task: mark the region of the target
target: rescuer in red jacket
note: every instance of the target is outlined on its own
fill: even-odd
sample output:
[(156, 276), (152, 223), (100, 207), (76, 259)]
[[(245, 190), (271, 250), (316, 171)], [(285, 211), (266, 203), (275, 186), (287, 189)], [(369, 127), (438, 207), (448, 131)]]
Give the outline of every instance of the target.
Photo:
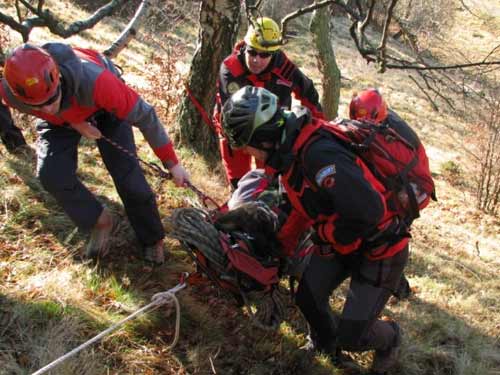
[[(371, 372), (384, 375), (396, 363), (401, 343), (401, 333), (398, 323), (380, 319), (380, 314), (392, 292), (398, 285), (408, 257), (408, 235), (397, 214), (388, 209), (385, 194), (386, 189), (359, 157), (345, 147), (328, 129), (324, 120), (312, 117), (307, 109), (288, 111), (279, 108), (277, 96), (264, 89), (247, 86), (234, 93), (224, 106), (222, 118), (223, 132), (232, 148), (237, 148), (264, 162), (267, 174), (279, 175), (293, 209), (282, 226), (279, 236), (285, 251), (291, 255), (299, 234), (310, 227), (314, 228), (316, 244), (330, 249), (328, 257), (322, 252), (313, 255), (301, 279), (296, 296), (296, 302), (310, 326), (313, 348), (337, 358), (340, 350), (353, 351), (376, 350)], [(346, 278), (351, 278), (342, 313), (334, 315), (329, 303), (330, 295)]]
[[(428, 177), (425, 182), (427, 189), (420, 189), (422, 193), (421, 200), (437, 200), (430, 172), (427, 154), (423, 145), (415, 131), (397, 113), (390, 109), (380, 92), (374, 88), (369, 88), (356, 93), (352, 98), (349, 107), (349, 117), (354, 120), (371, 122), (380, 125), (387, 124), (390, 128), (395, 129), (408, 140), (409, 140), (417, 152), (418, 162), (415, 167), (418, 174)], [(394, 295), (401, 300), (409, 297), (411, 293), (409, 282), (403, 273), (399, 286), (395, 291)], [(426, 190), (430, 193), (424, 197)]]
[[(322, 117), (322, 109), (319, 103), (319, 97), (313, 83), (279, 48), (280, 46), (276, 44), (281, 38), (280, 28), (275, 21), (266, 17), (256, 19), (257, 29), (250, 26), (244, 40), (236, 44), (232, 54), (225, 59), (221, 65), (217, 85), (217, 92), (214, 119), (217, 128), (220, 132), (220, 114), (222, 106), (231, 95), (243, 86), (249, 85), (265, 88), (279, 97), (279, 106), (290, 109), (292, 102), (292, 94), (317, 117)], [(221, 136), (220, 143), (220, 150), (228, 181), (236, 188), (238, 180), (251, 169), (251, 156), (245, 154), (238, 150), (234, 150), (229, 147), (225, 139)]]
[(153, 108), (122, 81), (116, 68), (110, 60), (93, 50), (73, 47), (60, 43), (49, 43), (40, 47), (29, 44), (18, 46), (6, 59), (3, 78), (0, 85), (0, 105), (3, 115), (0, 119), (12, 121), (7, 106), (42, 119), (37, 126), (38, 137), (37, 148), (37, 174), (43, 187), (52, 195), (71, 219), (79, 228), (90, 231), (91, 235), (86, 250), (87, 257), (105, 256), (109, 248), (109, 240), (117, 220), (82, 183), (77, 175), (78, 146), (81, 136), (95, 140), (104, 163), (112, 178), (131, 224), (143, 248), (146, 260), (158, 263), (164, 262), (164, 229), (161, 222), (154, 194), (146, 180), (137, 160), (127, 155), (100, 137), (105, 136), (135, 155), (136, 148), (131, 125), (138, 127), (154, 152), (173, 176), (175, 182), (179, 187), (189, 180), (188, 175), (177, 159), (173, 146)]

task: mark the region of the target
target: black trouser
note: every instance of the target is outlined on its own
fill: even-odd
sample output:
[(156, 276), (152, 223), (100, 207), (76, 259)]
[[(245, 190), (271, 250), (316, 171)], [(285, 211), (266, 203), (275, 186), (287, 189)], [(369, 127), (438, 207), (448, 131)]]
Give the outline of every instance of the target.
[(8, 108), (0, 103), (0, 137), (5, 146), (9, 152), (14, 150), (18, 147), (26, 144), (24, 137), (20, 129), (15, 126)]
[[(78, 147), (81, 135), (70, 127), (64, 127), (52, 125), (46, 122), (40, 122), (37, 127), (39, 137), (38, 142), (38, 154), (37, 173), (43, 187), (54, 197), (74, 223), (80, 228), (88, 230), (94, 226), (103, 209), (101, 204), (91, 192), (82, 184), (76, 173), (77, 169)], [(123, 203), (130, 222), (140, 242), (145, 246), (152, 245), (164, 237), (164, 231), (160, 218), (154, 194), (145, 178), (138, 161), (101, 139), (96, 141), (100, 153), (106, 167), (112, 177), (118, 193)], [(103, 134), (135, 155), (136, 149), (132, 129), (128, 123), (119, 121), (111, 115), (105, 114), (99, 116), (96, 120), (97, 126)]]
[[(402, 273), (408, 258), (408, 246), (402, 251), (388, 259), (370, 261), (364, 256), (337, 256), (330, 258), (319, 257), (314, 255), (300, 282), (296, 298), (296, 302), (309, 324), (311, 331), (311, 335), (318, 349), (333, 354), (336, 348), (351, 351), (384, 350), (392, 346), (395, 340), (396, 333), (392, 325), (387, 322), (377, 319), (393, 291), (399, 284)], [(348, 277), (352, 277), (343, 310), (339, 317), (334, 316), (330, 307), (329, 298), (332, 292)]]

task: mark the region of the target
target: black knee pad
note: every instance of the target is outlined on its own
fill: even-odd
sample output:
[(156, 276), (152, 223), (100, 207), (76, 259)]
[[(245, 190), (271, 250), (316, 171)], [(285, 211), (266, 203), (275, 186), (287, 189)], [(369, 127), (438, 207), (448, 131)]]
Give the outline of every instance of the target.
[(337, 334), (337, 346), (344, 350), (353, 351), (363, 351), (367, 343), (368, 321), (351, 320), (347, 320), (341, 319), (338, 327)]

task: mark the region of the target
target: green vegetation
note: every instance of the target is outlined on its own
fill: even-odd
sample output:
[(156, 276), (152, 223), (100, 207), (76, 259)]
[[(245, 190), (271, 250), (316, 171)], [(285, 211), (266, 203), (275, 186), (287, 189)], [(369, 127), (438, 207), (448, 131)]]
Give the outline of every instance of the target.
[(445, 178), (451, 183), (455, 185), (459, 185), (463, 182), (462, 178), (463, 174), (463, 171), (461, 167), (456, 162), (452, 161), (447, 161), (443, 163), (442, 163), (440, 168), (443, 176)]
[[(93, 143), (85, 141), (80, 147), (79, 172), (85, 182), (123, 221), (113, 242), (109, 256), (93, 265), (82, 258), (87, 234), (78, 231), (42, 188), (34, 176), (35, 160), (31, 151), (13, 157), (0, 145), (0, 302), (0, 375), (31, 373), (79, 345), (148, 303), (153, 295), (177, 285), (181, 272), (194, 270), (190, 260), (176, 241), (166, 240), (171, 252), (165, 265), (152, 269), (141, 261), (140, 251), (108, 174)], [(393, 71), (381, 76), (358, 57), (351, 44), (339, 37), (335, 52), (344, 78), (339, 113), (344, 114), (352, 93), (368, 85), (381, 87), (388, 100), (417, 130), (428, 149), (437, 186), (438, 201), (425, 210), (414, 226), (411, 258), (406, 272), (414, 291), (409, 301), (392, 301), (383, 313), (400, 321), (404, 331), (404, 341), (401, 360), (393, 375), (499, 375), (500, 363), (499, 329), (500, 325), (499, 219), (476, 211), (472, 194), (468, 190), (470, 160), (457, 143), (467, 126), (463, 119), (433, 111), (423, 95), (408, 83), (407, 73)], [(231, 300), (208, 284), (189, 287), (178, 294), (181, 306), (180, 339), (175, 349), (168, 349), (175, 335), (175, 310), (172, 305), (164, 306), (132, 322), (59, 367), (52, 373), (64, 375), (129, 374), (271, 374), (277, 375), (310, 374), (356, 374), (336, 367), (328, 358), (304, 353), (298, 348), (305, 344), (307, 328), (301, 315), (289, 300), (287, 319), (276, 332), (262, 331), (252, 325), (249, 316)], [(134, 41), (119, 59), (125, 61), (126, 75), (146, 98), (154, 103), (165, 122), (174, 129), (176, 104), (182, 92), (182, 75), (166, 68), (156, 60), (172, 61), (165, 51), (156, 49), (146, 34), (143, 41)], [(192, 176), (194, 185), (221, 203), (230, 193), (219, 170), (213, 170), (190, 150), (180, 149), (179, 154)], [(197, 201), (194, 194), (148, 173), (148, 179), (157, 194), (162, 216), (166, 218), (172, 209)], [(179, 61), (189, 62), (196, 36), (191, 22), (176, 35), (164, 36), (189, 47), (178, 46)], [(301, 63), (308, 74), (319, 80), (310, 56), (303, 55), (308, 41), (304, 38), (285, 46), (291, 58)], [(88, 46), (110, 39), (110, 29), (103, 26), (90, 33), (92, 39), (75, 38), (70, 41)], [(25, 116), (16, 115), (17, 123), (24, 128), (30, 143), (34, 147), (33, 122)], [(140, 135), (136, 133), (140, 156), (149, 161), (156, 160)], [(338, 311), (343, 301), (344, 289), (334, 292), (330, 302)], [(364, 370), (370, 366), (372, 354), (353, 355)], [(338, 35), (347, 35), (346, 22), (336, 18), (335, 28)], [(484, 40), (491, 23), (481, 23), (475, 32)]]

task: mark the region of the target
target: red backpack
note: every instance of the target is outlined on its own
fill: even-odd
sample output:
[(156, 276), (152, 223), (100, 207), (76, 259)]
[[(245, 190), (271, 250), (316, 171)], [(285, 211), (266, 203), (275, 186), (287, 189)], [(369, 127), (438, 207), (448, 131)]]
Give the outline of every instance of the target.
[(389, 121), (379, 124), (369, 122), (343, 119), (333, 122), (322, 122), (321, 129), (333, 135), (343, 143), (350, 150), (362, 159), (376, 177), (387, 189), (386, 197), (389, 209), (397, 213), (409, 226), (413, 220), (419, 217), (419, 211), (427, 206), (431, 199), (436, 200), (434, 184), (429, 167), (428, 159), (424, 148), (415, 132), (409, 127), (407, 123), (397, 117), (390, 117)]

